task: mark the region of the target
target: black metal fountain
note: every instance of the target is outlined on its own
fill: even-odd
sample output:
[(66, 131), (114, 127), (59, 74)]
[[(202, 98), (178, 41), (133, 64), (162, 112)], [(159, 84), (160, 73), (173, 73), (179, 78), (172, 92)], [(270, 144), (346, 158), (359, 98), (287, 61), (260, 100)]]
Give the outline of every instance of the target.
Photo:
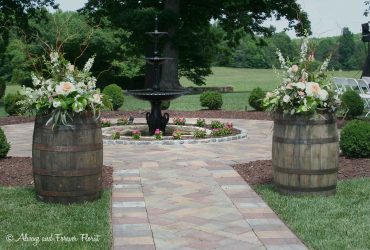
[(152, 86), (152, 88), (146, 89), (131, 90), (126, 93), (133, 96), (139, 99), (149, 101), (151, 104), (151, 112), (146, 112), (146, 119), (149, 129), (149, 134), (153, 136), (156, 129), (160, 129), (164, 135), (166, 126), (169, 120), (169, 114), (167, 113), (162, 114), (161, 109), (161, 105), (163, 101), (169, 101), (179, 97), (183, 95), (189, 91), (186, 90), (170, 89), (161, 90), (160, 81), (160, 65), (165, 63), (168, 60), (173, 60), (173, 58), (168, 58), (160, 57), (160, 54), (158, 50), (158, 46), (159, 38), (163, 36), (168, 35), (168, 32), (158, 32), (158, 19), (156, 16), (155, 23), (155, 32), (145, 32), (153, 38), (154, 42), (154, 53), (153, 57), (146, 57), (146, 62), (154, 66), (154, 80)]

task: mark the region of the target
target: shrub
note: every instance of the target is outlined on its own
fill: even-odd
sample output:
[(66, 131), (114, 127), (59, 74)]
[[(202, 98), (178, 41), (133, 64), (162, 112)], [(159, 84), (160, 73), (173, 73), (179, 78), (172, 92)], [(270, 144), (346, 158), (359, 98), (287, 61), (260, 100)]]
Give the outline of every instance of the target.
[(121, 137), (120, 132), (116, 131), (117, 132), (113, 132), (112, 137), (113, 141), (114, 140), (120, 139), (120, 135)]
[(251, 107), (252, 107), (257, 111), (262, 111), (263, 109), (263, 100), (265, 96), (265, 94), (260, 87), (258, 87), (253, 89), (249, 97), (248, 101)]
[(101, 127), (104, 127), (102, 128), (106, 127), (110, 127), (111, 125), (111, 121), (110, 120), (105, 118), (101, 118), (100, 121)]
[(196, 120), (196, 126), (201, 127), (205, 127), (206, 124), (205, 119), (199, 118)]
[(163, 138), (163, 132), (159, 130), (161, 129), (156, 129), (154, 134), (154, 138), (157, 140), (162, 140)]
[(193, 134), (194, 138), (205, 138), (207, 135), (206, 131), (201, 129), (198, 130), (198, 129), (194, 131)]
[(141, 132), (138, 130), (133, 130), (132, 133), (132, 138), (136, 140), (140, 139), (141, 135)]
[(215, 137), (226, 136), (232, 134), (232, 129), (227, 127), (222, 127), (224, 128), (217, 128), (213, 129), (211, 135)]
[(200, 95), (200, 102), (202, 107), (206, 107), (211, 110), (221, 109), (219, 108), (221, 108), (223, 104), (222, 95), (218, 92), (210, 91), (212, 92), (205, 92)]
[(0, 158), (4, 158), (6, 157), (8, 152), (10, 148), (10, 144), (8, 142), (4, 132), (1, 127), (0, 130)]
[(353, 158), (370, 157), (370, 123), (365, 121), (353, 120), (343, 127), (340, 134), (340, 147), (343, 153), (346, 157)]
[(124, 117), (118, 119), (116, 124), (119, 125), (128, 125), (129, 121), (128, 118)]
[(219, 128), (223, 128), (224, 126), (225, 125), (221, 122), (217, 120), (213, 120), (212, 122), (211, 120), (211, 127), (212, 129)]
[(123, 89), (116, 84), (110, 84), (104, 88), (103, 93), (104, 94), (108, 96), (112, 104), (112, 106), (113, 110), (117, 110), (123, 105), (124, 101)]
[(177, 117), (173, 118), (173, 123), (176, 125), (185, 125), (186, 123), (186, 119), (183, 117)]
[(170, 101), (162, 101), (161, 104), (161, 110), (168, 110), (170, 106)]
[(172, 135), (174, 140), (180, 140), (182, 138), (182, 134), (181, 131), (175, 130), (177, 131), (174, 131)]
[(21, 105), (17, 102), (24, 100), (24, 96), (23, 96), (18, 92), (14, 94), (12, 94), (10, 93), (6, 95), (4, 99), (4, 103), (5, 111), (10, 115), (16, 115), (21, 113), (22, 105)]
[(364, 110), (364, 102), (356, 91), (352, 90), (348, 90), (341, 96), (342, 103), (345, 109), (347, 109), (347, 117), (349, 118), (353, 118), (362, 114)]

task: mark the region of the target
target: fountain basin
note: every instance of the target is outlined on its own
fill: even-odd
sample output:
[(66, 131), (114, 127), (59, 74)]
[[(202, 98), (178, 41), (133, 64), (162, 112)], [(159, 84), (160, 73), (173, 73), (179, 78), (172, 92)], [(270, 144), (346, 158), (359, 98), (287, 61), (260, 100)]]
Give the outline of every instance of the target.
[(153, 89), (143, 89), (141, 90), (133, 90), (127, 91), (127, 94), (135, 97), (142, 100), (151, 101), (169, 101), (177, 98), (189, 92), (188, 90), (168, 90), (170, 91), (163, 90), (157, 91), (153, 91)]

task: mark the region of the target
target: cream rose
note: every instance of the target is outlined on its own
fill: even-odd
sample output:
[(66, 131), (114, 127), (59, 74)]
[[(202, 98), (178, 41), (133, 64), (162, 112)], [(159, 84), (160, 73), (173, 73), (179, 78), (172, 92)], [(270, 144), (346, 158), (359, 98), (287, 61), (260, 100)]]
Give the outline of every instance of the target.
[(318, 92), (318, 93), (320, 100), (325, 101), (328, 99), (329, 95), (327, 91), (322, 89)]
[(298, 65), (294, 65), (296, 64), (292, 65), (291, 70), (291, 72), (295, 73), (298, 72), (299, 68)]
[(321, 89), (319, 84), (315, 82), (308, 82), (306, 85), (306, 90), (307, 96), (318, 96)]
[(290, 100), (291, 99), (289, 95), (285, 95), (283, 98), (283, 102), (288, 103)]
[(94, 94), (92, 98), (92, 102), (99, 104), (101, 103), (101, 95), (99, 94)]
[(69, 94), (74, 91), (75, 91), (75, 86), (70, 82), (60, 82), (60, 84), (56, 86), (56, 88), (55, 90), (58, 95), (65, 95), (65, 96)]

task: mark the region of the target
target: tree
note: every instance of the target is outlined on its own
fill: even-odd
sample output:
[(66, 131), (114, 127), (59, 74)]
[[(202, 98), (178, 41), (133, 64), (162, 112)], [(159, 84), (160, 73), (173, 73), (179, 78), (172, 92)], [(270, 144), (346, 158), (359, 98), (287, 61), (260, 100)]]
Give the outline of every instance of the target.
[(356, 68), (355, 65), (355, 61), (353, 57), (353, 56), (355, 52), (355, 43), (353, 33), (348, 29), (350, 28), (344, 27), (342, 31), (342, 35), (339, 39), (338, 58), (339, 63), (343, 66), (343, 69), (348, 70), (352, 70)]
[(162, 79), (161, 86), (165, 88), (182, 88), (177, 77), (185, 76), (196, 84), (204, 84), (204, 77), (211, 73), (210, 67), (212, 62), (213, 53), (217, 44), (220, 40), (212, 34), (210, 20), (217, 20), (219, 24), (226, 32), (229, 45), (234, 46), (238, 45), (241, 36), (245, 33), (252, 35), (261, 34), (270, 35), (272, 31), (270, 27), (263, 27), (263, 21), (273, 16), (280, 18), (285, 17), (289, 22), (289, 27), (294, 28), (298, 34), (302, 35), (304, 29), (309, 30), (310, 23), (306, 14), (295, 0), (252, 0), (248, 1), (232, 0), (191, 0), (187, 1), (182, 0), (89, 0), (83, 11), (94, 17), (96, 21), (106, 16), (116, 26), (132, 32), (131, 41), (137, 45), (138, 51), (143, 51), (149, 40), (143, 37), (144, 32), (152, 30), (154, 17), (158, 15), (161, 22), (160, 29), (169, 31), (169, 38), (164, 44), (163, 56), (176, 59), (165, 64), (162, 70)]

